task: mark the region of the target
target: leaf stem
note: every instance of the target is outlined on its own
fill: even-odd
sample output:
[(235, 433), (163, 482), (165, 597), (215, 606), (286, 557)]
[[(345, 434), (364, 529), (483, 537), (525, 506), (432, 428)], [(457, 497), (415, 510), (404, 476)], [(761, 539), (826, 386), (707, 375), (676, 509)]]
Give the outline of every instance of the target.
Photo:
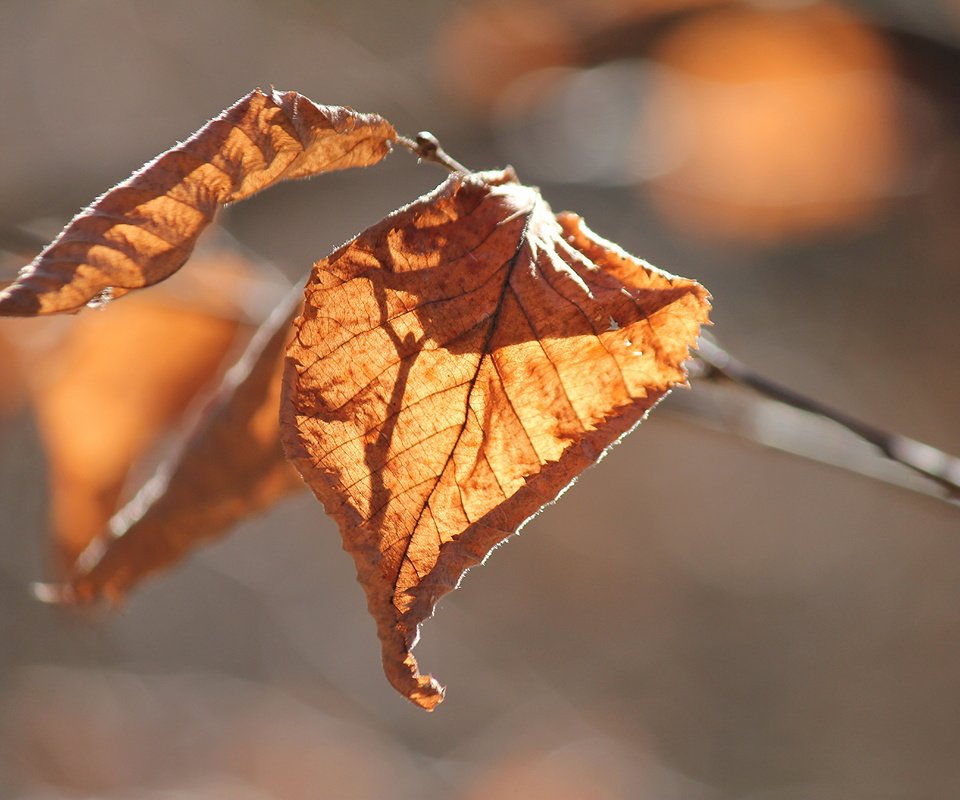
[(947, 493), (947, 499), (956, 502), (960, 501), (960, 460), (929, 445), (882, 429), (864, 422), (766, 378), (733, 357), (709, 337), (701, 337), (696, 356), (703, 366), (700, 377), (708, 380), (732, 382), (757, 394), (802, 411), (831, 421), (843, 427), (876, 448), (885, 457), (908, 468), (941, 486)]
[(436, 137), (428, 131), (420, 131), (413, 140), (399, 134), (397, 138), (397, 142), (408, 149), (421, 160), (439, 164), (452, 173), (468, 173), (472, 171), (454, 159), (445, 152)]

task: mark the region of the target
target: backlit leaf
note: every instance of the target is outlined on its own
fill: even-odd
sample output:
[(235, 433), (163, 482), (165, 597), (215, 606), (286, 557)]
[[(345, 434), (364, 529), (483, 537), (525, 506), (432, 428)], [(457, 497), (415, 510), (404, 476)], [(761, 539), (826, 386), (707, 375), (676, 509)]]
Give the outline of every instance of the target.
[(0, 329), (0, 422), (5, 417), (14, 413), (22, 407), (25, 399), (25, 384), (22, 367), (13, 337), (4, 336), (4, 332)]
[(176, 423), (196, 395), (215, 378), (239, 331), (238, 321), (148, 299), (137, 298), (76, 320), (76, 324), (48, 356), (32, 366), (32, 402), (48, 463), (51, 521), (58, 565), (67, 567), (103, 528), (116, 509), (133, 463)]
[(377, 115), (361, 114), (340, 106), (318, 106), (295, 92), (264, 93), (257, 89), (213, 119), (185, 141), (157, 157), (78, 214), (61, 233), (19, 276), (12, 285), (0, 291), (0, 315), (25, 316), (77, 310), (90, 302), (119, 296), (130, 290), (154, 284), (170, 276), (187, 260), (201, 231), (210, 223), (219, 206), (246, 198), (279, 181), (374, 164), (387, 154), (396, 135), (392, 126)]
[(259, 330), (236, 366), (231, 369), (206, 415), (183, 448), (182, 453), (145, 485), (139, 494), (111, 520), (109, 531), (94, 541), (79, 558), (65, 588), (48, 591), (47, 598), (70, 602), (89, 602), (102, 595), (115, 602), (144, 577), (174, 563), (193, 548), (228, 531), (235, 523), (267, 508), (286, 495), (303, 488), (303, 481), (284, 457), (280, 446), (278, 409), (285, 346), (290, 334), (290, 322), (299, 303), (299, 291), (294, 292), (281, 304)]
[(557, 495), (639, 421), (672, 387), (685, 383), (684, 363), (709, 312), (708, 294), (698, 283), (661, 272), (592, 233), (575, 214), (554, 215), (536, 190), (522, 185), (509, 171), (453, 175), (437, 190), (390, 216), (314, 266), (288, 355), (280, 432), (289, 456), (340, 527), (378, 627), (386, 674), (396, 689), (427, 710), (441, 701), (444, 690), (430, 675), (421, 675), (411, 651), (438, 598), (455, 587), (465, 572)]
[(0, 345), (6, 339), (13, 352), (36, 423), (47, 465), (52, 549), (57, 573), (62, 576), (92, 539), (101, 533), (112, 515), (146, 477), (159, 449), (185, 434), (189, 417), (218, 385), (232, 358), (237, 356), (265, 311), (284, 290), (232, 247), (207, 247), (195, 256), (196, 271), (182, 272), (156, 289), (86, 315), (0, 321)]

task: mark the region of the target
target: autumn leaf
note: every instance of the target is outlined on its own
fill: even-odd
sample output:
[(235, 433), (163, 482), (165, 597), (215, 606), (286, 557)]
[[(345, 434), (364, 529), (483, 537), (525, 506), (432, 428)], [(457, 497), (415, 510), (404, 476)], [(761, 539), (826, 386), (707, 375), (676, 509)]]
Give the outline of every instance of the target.
[(23, 370), (16, 347), (15, 340), (6, 336), (0, 330), (0, 422), (5, 417), (16, 413), (22, 406), (25, 400), (26, 390)]
[(231, 369), (201, 424), (186, 443), (179, 457), (148, 482), (137, 496), (111, 520), (110, 529), (82, 553), (64, 587), (41, 587), (41, 597), (61, 602), (86, 603), (103, 596), (115, 602), (144, 577), (179, 560), (187, 551), (228, 531), (233, 524), (267, 508), (286, 495), (303, 488), (302, 479), (284, 457), (280, 446), (278, 408), (285, 346), (290, 335), (292, 318), (301, 301), (298, 288), (280, 305), (258, 331), (236, 366)]
[[(443, 689), (429, 676), (421, 675), (411, 652), (421, 623), (467, 570), (559, 493), (686, 376), (682, 366), (708, 314), (707, 292), (695, 282), (663, 274), (592, 234), (574, 214), (553, 215), (536, 190), (520, 185), (511, 171), (469, 174), (435, 148), (400, 137), (385, 120), (340, 108), (320, 107), (292, 92), (255, 92), (93, 203), (0, 296), (0, 314), (29, 316), (77, 309), (168, 278), (186, 259), (219, 205), (246, 197), (279, 180), (377, 162), (395, 141), (457, 171), (438, 191), (395, 213), (314, 267), (302, 311), (291, 327), (297, 296), (276, 311), (225, 381), (208, 412), (178, 456), (157, 473), (80, 554), (63, 585), (39, 589), (45, 599), (82, 604), (104, 596), (117, 602), (137, 582), (303, 485), (279, 444), (340, 524), (378, 626), (387, 677), (408, 698), (429, 710), (441, 700)], [(106, 508), (119, 496), (112, 483)]]
[(554, 215), (535, 189), (519, 184), (511, 171), (453, 175), (432, 193), (386, 218), (316, 265), (306, 286), (304, 312), (296, 320), (284, 381), (281, 435), (288, 455), (340, 527), (346, 549), (353, 555), (381, 641), (385, 673), (396, 689), (427, 710), (442, 701), (443, 689), (430, 675), (421, 675), (411, 651), (438, 598), (454, 588), (465, 572), (557, 495), (639, 421), (672, 387), (686, 383), (682, 365), (708, 316), (708, 293), (698, 283), (664, 273), (593, 234), (575, 214)]
[[(242, 344), (255, 328), (253, 314), (263, 314), (256, 306), (276, 296), (278, 285), (262, 278), (250, 261), (226, 247), (208, 247), (196, 257), (197, 271), (182, 272), (153, 292), (76, 317), (47, 317), (30, 320), (0, 320), (0, 345), (6, 340), (14, 353), (43, 447), (48, 473), (51, 535), (57, 570), (60, 575), (101, 531), (144, 472), (139, 466), (160, 442), (184, 433), (186, 412), (219, 384), (231, 355), (238, 356)], [(0, 373), (5, 384), (10, 375), (0, 359)]]
[(39, 365), (32, 402), (48, 463), (52, 529), (60, 566), (69, 565), (96, 534), (100, 533), (117, 506), (131, 466), (182, 414), (194, 396), (215, 377), (240, 328), (237, 321), (151, 301), (122, 303), (101, 314), (85, 316), (58, 349)]
[(0, 315), (25, 316), (78, 310), (89, 302), (119, 296), (130, 290), (154, 284), (170, 276), (187, 260), (201, 232), (211, 221), (219, 206), (246, 198), (279, 181), (374, 164), (388, 153), (396, 134), (391, 124), (376, 115), (358, 113), (344, 107), (316, 105), (298, 93), (255, 90), (221, 113), (185, 141), (157, 157), (78, 214), (46, 249), (0, 295)]

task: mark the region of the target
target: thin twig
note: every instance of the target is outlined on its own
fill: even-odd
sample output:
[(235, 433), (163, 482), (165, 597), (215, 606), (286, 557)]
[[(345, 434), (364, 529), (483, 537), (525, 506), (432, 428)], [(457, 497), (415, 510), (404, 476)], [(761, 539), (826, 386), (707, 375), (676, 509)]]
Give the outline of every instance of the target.
[(409, 150), (421, 160), (439, 164), (452, 173), (467, 173), (471, 171), (450, 156), (444, 151), (436, 137), (428, 131), (420, 131), (413, 140), (403, 136), (398, 136), (397, 142)]
[(696, 357), (703, 366), (700, 377), (707, 380), (730, 382), (761, 396), (822, 419), (838, 424), (875, 448), (885, 458), (902, 465), (939, 485), (947, 493), (945, 498), (955, 503), (960, 501), (960, 460), (927, 444), (878, 428), (769, 380), (734, 358), (709, 337), (702, 337)]

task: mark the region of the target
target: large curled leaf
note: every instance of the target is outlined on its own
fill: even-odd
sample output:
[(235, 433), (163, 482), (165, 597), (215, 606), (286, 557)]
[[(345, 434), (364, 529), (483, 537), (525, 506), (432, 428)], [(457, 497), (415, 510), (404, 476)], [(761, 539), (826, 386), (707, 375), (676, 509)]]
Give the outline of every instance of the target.
[(661, 272), (592, 233), (575, 214), (554, 215), (536, 190), (519, 184), (511, 171), (451, 176), (439, 189), (390, 216), (314, 266), (289, 352), (281, 408), (283, 441), (288, 455), (340, 526), (346, 548), (353, 556), (381, 639), (385, 672), (394, 687), (427, 710), (441, 701), (444, 689), (429, 676), (421, 675), (411, 650), (438, 598), (455, 587), (463, 574), (547, 503), (630, 429), (674, 386), (685, 383), (683, 364), (709, 312), (708, 294), (699, 284)]
[(284, 457), (280, 446), (278, 409), (285, 348), (294, 312), (299, 305), (299, 290), (293, 291), (260, 328), (236, 366), (232, 368), (202, 421), (187, 441), (179, 457), (161, 471), (111, 521), (109, 530), (93, 542), (80, 556), (64, 588), (46, 592), (48, 598), (69, 602), (89, 602), (101, 596), (116, 601), (146, 576), (177, 561), (190, 550), (227, 532), (235, 523), (268, 508), (283, 497), (304, 487), (301, 478)]
[(119, 296), (127, 291), (157, 283), (175, 272), (188, 258), (200, 233), (211, 221), (219, 206), (246, 198), (279, 181), (374, 164), (388, 153), (396, 134), (391, 124), (376, 115), (358, 113), (343, 107), (317, 105), (293, 91), (265, 93), (255, 90), (221, 113), (185, 141), (157, 157), (78, 214), (61, 233), (19, 276), (13, 284), (0, 291), (0, 315), (25, 316), (77, 310), (92, 300)]

